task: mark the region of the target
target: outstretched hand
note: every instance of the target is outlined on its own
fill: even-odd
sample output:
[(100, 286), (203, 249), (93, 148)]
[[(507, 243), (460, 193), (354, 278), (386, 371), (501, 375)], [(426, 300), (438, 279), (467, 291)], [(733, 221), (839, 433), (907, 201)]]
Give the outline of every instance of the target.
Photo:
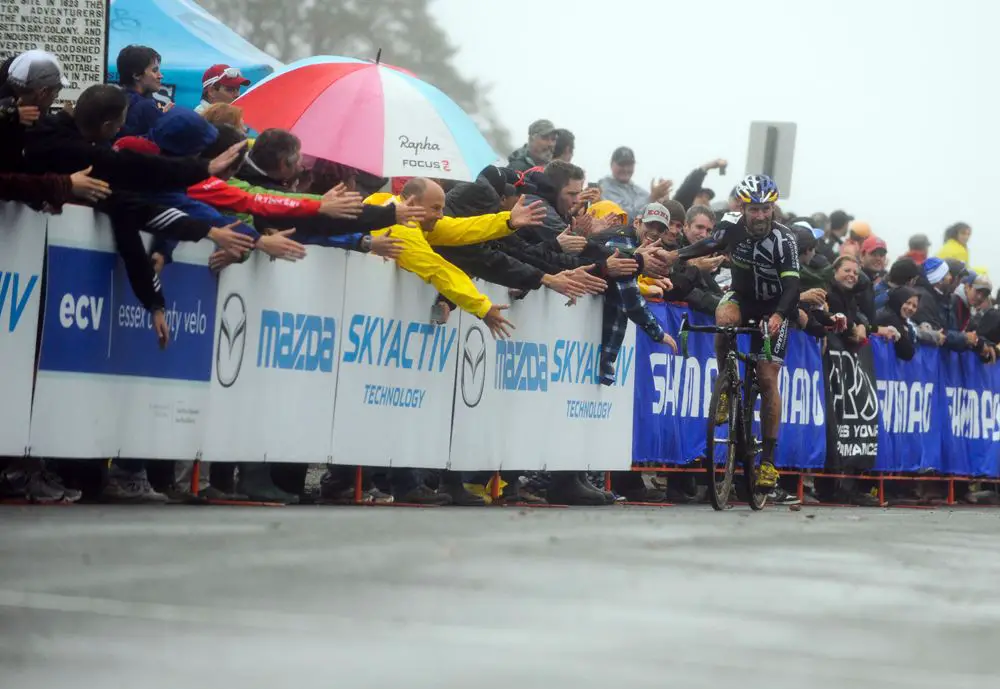
[(546, 217), (547, 213), (542, 201), (536, 201), (530, 204), (526, 204), (525, 196), (520, 196), (515, 205), (510, 212), (509, 225), (515, 229), (541, 224)]

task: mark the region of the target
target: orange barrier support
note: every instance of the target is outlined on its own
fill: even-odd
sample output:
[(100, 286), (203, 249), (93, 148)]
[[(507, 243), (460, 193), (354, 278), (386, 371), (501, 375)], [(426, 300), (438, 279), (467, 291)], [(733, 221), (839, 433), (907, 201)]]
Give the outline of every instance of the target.
[(612, 484), (612, 472), (606, 470), (605, 475), (605, 491), (613, 491)]
[(356, 467), (355, 475), (354, 498), (355, 504), (362, 504), (363, 498), (363, 471), (360, 465)]
[(193, 463), (193, 466), (191, 475), (190, 494), (197, 497), (199, 493), (200, 477), (200, 458), (196, 458)]
[(948, 482), (947, 505), (955, 505), (954, 478), (950, 478)]
[(494, 474), (490, 492), (492, 504), (497, 504), (501, 496), (501, 488), (500, 483), (501, 479), (499, 470), (494, 473)]

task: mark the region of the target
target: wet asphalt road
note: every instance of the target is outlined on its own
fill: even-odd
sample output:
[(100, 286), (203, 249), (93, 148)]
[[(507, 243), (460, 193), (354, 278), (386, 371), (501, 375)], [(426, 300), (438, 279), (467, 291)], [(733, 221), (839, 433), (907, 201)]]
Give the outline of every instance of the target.
[(573, 509), (239, 508), (74, 506), (65, 508), (0, 507), (0, 685), (3, 689), (266, 687), (425, 688), (564, 687), (881, 687), (987, 687), (1000, 682), (1000, 510), (772, 509), (756, 515), (740, 508), (721, 514), (701, 507)]

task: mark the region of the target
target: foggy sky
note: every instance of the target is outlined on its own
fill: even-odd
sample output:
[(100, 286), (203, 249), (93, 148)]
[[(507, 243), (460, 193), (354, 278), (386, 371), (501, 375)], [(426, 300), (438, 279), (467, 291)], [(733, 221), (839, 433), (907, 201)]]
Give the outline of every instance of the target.
[(646, 186), (654, 175), (680, 182), (691, 169), (718, 156), (731, 161), (726, 178), (711, 172), (705, 184), (724, 196), (743, 172), (751, 120), (793, 121), (798, 124), (792, 196), (781, 205), (800, 214), (841, 209), (870, 222), (875, 233), (889, 242), (890, 260), (906, 251), (906, 239), (915, 232), (928, 233), (937, 252), (946, 226), (959, 220), (972, 224), (971, 265), (988, 267), (995, 284), (1000, 282), (1000, 243), (993, 204), (1000, 178), (994, 167), (1000, 148), (995, 27), (1000, 23), (1000, 2), (965, 0), (934, 4), (896, 0), (797, 0), (668, 2), (664, 0), (537, 0), (524, 4), (434, 0), (438, 20), (461, 49), (455, 63), (464, 74), (492, 84), (492, 102), (518, 145), (525, 141), (529, 122), (544, 116), (577, 135), (576, 161), (593, 181), (607, 174), (610, 152), (620, 144), (634, 147), (637, 158), (636, 181)]

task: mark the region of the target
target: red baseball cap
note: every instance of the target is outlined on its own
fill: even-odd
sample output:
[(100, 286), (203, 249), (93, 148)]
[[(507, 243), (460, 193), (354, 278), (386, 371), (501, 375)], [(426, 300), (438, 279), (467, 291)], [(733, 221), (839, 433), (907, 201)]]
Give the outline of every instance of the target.
[(118, 139), (113, 145), (113, 149), (117, 151), (125, 150), (152, 155), (157, 155), (161, 153), (160, 147), (152, 141), (143, 137), (135, 136), (128, 136)]
[(251, 82), (243, 76), (238, 68), (232, 67), (222, 64), (218, 64), (212, 66), (205, 71), (202, 78), (203, 90), (217, 84), (231, 88), (245, 86), (249, 85)]
[(887, 245), (885, 241), (871, 234), (862, 244), (862, 254), (869, 254), (879, 249), (886, 250), (887, 252)]

